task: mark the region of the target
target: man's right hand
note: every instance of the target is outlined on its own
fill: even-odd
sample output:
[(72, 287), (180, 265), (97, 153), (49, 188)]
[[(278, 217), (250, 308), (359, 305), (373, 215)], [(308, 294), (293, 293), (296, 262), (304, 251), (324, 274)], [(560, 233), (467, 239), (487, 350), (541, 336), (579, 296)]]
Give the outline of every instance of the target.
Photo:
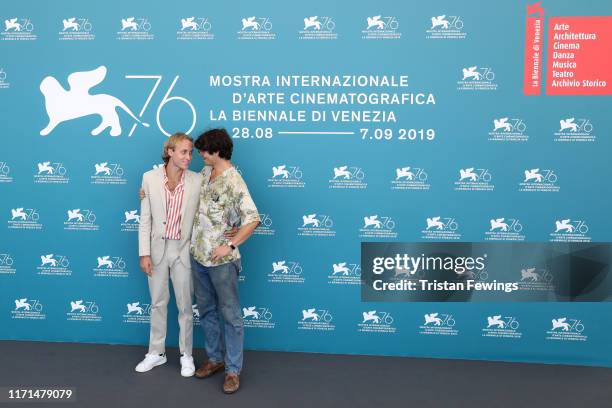
[(146, 197), (146, 196), (145, 192), (143, 188), (142, 187), (139, 191), (139, 197), (141, 201)]
[(140, 259), (140, 267), (142, 271), (150, 277), (152, 276), (152, 264), (151, 257), (149, 256), (141, 256)]

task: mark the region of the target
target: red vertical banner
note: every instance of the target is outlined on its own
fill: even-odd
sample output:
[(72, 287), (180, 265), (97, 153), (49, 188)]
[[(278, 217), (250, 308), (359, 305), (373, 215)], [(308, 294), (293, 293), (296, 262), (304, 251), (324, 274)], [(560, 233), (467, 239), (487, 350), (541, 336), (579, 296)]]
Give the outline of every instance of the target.
[(527, 6), (525, 45), (524, 64), (524, 94), (529, 96), (540, 95), (541, 83), (542, 76), (543, 50), (542, 42), (544, 26), (544, 10), (541, 5), (541, 1)]

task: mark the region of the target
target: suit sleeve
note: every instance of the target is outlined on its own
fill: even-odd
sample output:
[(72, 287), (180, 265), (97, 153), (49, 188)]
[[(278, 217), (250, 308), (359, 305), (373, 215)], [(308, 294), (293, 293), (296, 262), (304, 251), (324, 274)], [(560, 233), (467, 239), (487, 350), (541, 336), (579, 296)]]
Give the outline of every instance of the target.
[(145, 198), (141, 202), (139, 232), (139, 256), (150, 256), (151, 236), (151, 224), (150, 191), (146, 176), (143, 176), (142, 187), (145, 192)]

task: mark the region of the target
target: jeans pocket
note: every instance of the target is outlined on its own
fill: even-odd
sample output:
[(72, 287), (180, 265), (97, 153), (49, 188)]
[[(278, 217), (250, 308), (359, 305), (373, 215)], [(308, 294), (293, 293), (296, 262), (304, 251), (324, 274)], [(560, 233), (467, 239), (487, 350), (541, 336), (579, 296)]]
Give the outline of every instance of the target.
[(231, 263), (233, 264), (233, 265), (236, 271), (237, 275), (239, 275), (242, 270), (242, 268), (241, 259), (237, 259)]
[(193, 273), (196, 273), (197, 271), (197, 262), (193, 256), (193, 255), (190, 254), (190, 266), (192, 270)]

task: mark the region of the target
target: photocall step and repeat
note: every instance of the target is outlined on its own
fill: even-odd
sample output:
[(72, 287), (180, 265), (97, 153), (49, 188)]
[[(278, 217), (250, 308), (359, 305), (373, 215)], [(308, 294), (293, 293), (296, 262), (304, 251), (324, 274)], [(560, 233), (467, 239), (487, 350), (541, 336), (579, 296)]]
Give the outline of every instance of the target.
[[(305, 2), (293, 4), (274, 0), (259, 2), (110, 2), (103, 7), (76, 1), (10, 1), (0, 11), (0, 339), (146, 345), (148, 341), (150, 305), (146, 276), (140, 271), (137, 246), (142, 173), (161, 165), (161, 144), (174, 132), (183, 131), (195, 138), (207, 128), (226, 127), (234, 143), (233, 162), (245, 180), (261, 215), (261, 224), (244, 247), (240, 288), (247, 349), (496, 360), (612, 366), (612, 323), (610, 262), (612, 234), (611, 178), (612, 6), (609, 1), (453, 1)], [(176, 307), (170, 301), (168, 346), (177, 342)], [(190, 169), (201, 171), (203, 160), (196, 154)], [(195, 346), (203, 347), (202, 332), (195, 330)]]

